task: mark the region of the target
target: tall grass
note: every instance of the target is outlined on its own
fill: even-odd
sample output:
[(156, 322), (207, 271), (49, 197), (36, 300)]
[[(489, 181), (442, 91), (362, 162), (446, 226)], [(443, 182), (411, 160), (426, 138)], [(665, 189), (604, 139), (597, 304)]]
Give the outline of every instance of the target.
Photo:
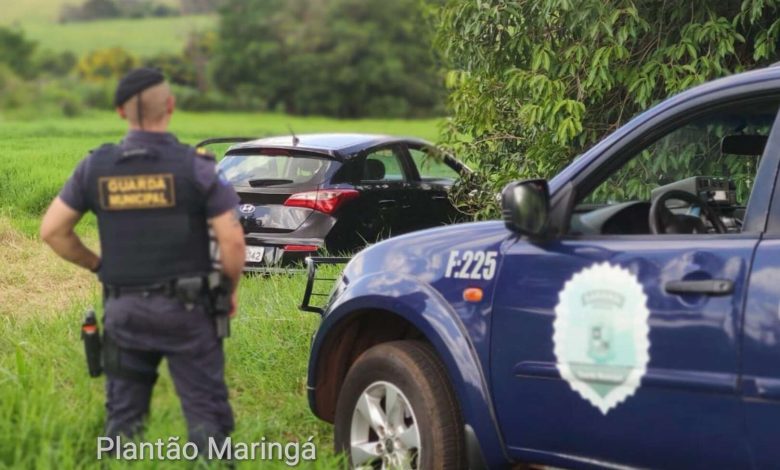
[[(25, 0), (21, 1), (7, 0), (2, 0), (2, 16), (0, 16), (0, 24), (5, 23), (48, 22), (52, 23), (57, 21), (62, 7), (69, 4), (79, 4), (84, 2), (71, 0)], [(179, 0), (156, 0), (156, 3), (165, 4), (172, 6), (179, 6)]]
[[(63, 6), (83, 4), (84, 0), (1, 0), (0, 5), (0, 25), (7, 26), (11, 25), (21, 27), (27, 37), (38, 42), (41, 48), (56, 51), (69, 51), (81, 55), (96, 49), (112, 47), (121, 47), (136, 55), (144, 57), (160, 53), (180, 53), (185, 46), (190, 33), (215, 30), (218, 19), (216, 15), (207, 15), (161, 18), (119, 19), (60, 24), (59, 17)], [(179, 0), (156, 0), (156, 3), (163, 3), (175, 7), (179, 6)]]
[(217, 23), (217, 16), (182, 16), (180, 17), (132, 19), (117, 19), (63, 24), (43, 22), (28, 22), (23, 24), (23, 29), (28, 37), (38, 42), (42, 48), (62, 52), (70, 51), (80, 56), (93, 50), (112, 47), (120, 47), (140, 57), (147, 57), (161, 53), (180, 53), (185, 46), (190, 35), (194, 33), (215, 30)]
[[(103, 381), (88, 378), (78, 330), (85, 308), (100, 305), (99, 287), (89, 274), (65, 267), (64, 261), (56, 260), (35, 237), (42, 211), (86, 152), (104, 142), (118, 140), (123, 134), (123, 123), (107, 112), (73, 120), (46, 119), (24, 122), (0, 120), (0, 242), (0, 260), (6, 274), (0, 277), (0, 355), (0, 467), (13, 468), (192, 468), (190, 463), (96, 461), (96, 439), (103, 426)], [(303, 275), (281, 275), (269, 277), (246, 277), (242, 282), (238, 317), (233, 324), (233, 336), (226, 341), (227, 378), (237, 422), (234, 441), (255, 442), (262, 440), (304, 441), (312, 435), (318, 448), (318, 461), (300, 468), (340, 468), (341, 460), (332, 454), (331, 428), (311, 415), (306, 398), (306, 371), (310, 339), (320, 319), (316, 315), (297, 311), (304, 283)], [(414, 135), (435, 140), (437, 121), (337, 121), (319, 118), (295, 118), (271, 114), (177, 114), (173, 128), (188, 143), (216, 135), (243, 135), (262, 136), (287, 132), (290, 125), (298, 132), (374, 132)], [(156, 387), (146, 440), (186, 435), (186, 428), (170, 378), (164, 368)], [(91, 245), (96, 241), (95, 221), (89, 218), (80, 230)], [(287, 468), (283, 463), (250, 462), (244, 467)], [(22, 297), (35, 296), (34, 303)]]
[[(15, 227), (30, 236), (36, 233), (40, 217), (48, 204), (57, 193), (76, 165), (91, 150), (106, 142), (117, 142), (125, 132), (125, 123), (112, 113), (91, 113), (83, 118), (71, 119), (40, 117), (34, 121), (3, 120), (0, 114), (0, 215), (11, 219)], [(435, 140), (438, 134), (438, 120), (339, 120), (317, 117), (298, 117), (269, 113), (179, 113), (174, 118), (172, 129), (182, 141), (193, 144), (206, 138), (218, 136), (255, 136), (260, 137), (289, 133), (291, 128), (298, 134), (316, 132), (364, 132), (415, 136)], [(89, 219), (85, 226), (94, 228), (94, 222)]]
[[(0, 316), (0, 464), (13, 468), (80, 468), (96, 466), (96, 438), (103, 428), (103, 379), (96, 380), (88, 378), (79, 333), (80, 317), (88, 305), (99, 303), (96, 293), (91, 300), (74, 303), (55, 316)], [(317, 315), (300, 313), (296, 309), (303, 281), (302, 276), (278, 276), (267, 278), (247, 278), (242, 282), (240, 312), (233, 325), (233, 336), (226, 341), (227, 377), (237, 421), (234, 441), (258, 442), (264, 437), (268, 440), (303, 442), (312, 435), (318, 447), (318, 462), (311, 468), (334, 468), (338, 464), (331, 451), (330, 428), (311, 415), (305, 397), (306, 364), (310, 337), (318, 322)], [(155, 392), (146, 440), (166, 439), (171, 436), (186, 436), (186, 429), (170, 378), (163, 367)], [(140, 468), (158, 468), (161, 462), (144, 462)], [(167, 463), (163, 467), (181, 468), (182, 463)], [(124, 467), (129, 463), (115, 462), (111, 466)], [(282, 462), (267, 468), (285, 468)]]

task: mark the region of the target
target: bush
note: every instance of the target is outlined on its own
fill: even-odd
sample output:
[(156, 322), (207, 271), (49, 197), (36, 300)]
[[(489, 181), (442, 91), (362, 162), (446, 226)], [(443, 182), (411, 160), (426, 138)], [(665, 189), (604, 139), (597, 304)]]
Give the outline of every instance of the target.
[(32, 77), (35, 73), (32, 57), (37, 47), (36, 43), (26, 39), (24, 34), (21, 30), (8, 28), (0, 26), (0, 63), (4, 63), (17, 74), (27, 78)]
[(65, 5), (61, 10), (60, 19), (61, 22), (89, 21), (91, 20), (117, 18), (121, 16), (121, 11), (117, 2), (113, 0), (86, 0), (84, 4), (80, 6)]
[(77, 87), (69, 79), (55, 80), (42, 80), (30, 81), (22, 79), (6, 66), (0, 64), (0, 110), (13, 113), (22, 117), (35, 118), (46, 115), (55, 115), (69, 117), (73, 117), (81, 115), (85, 107), (82, 101), (82, 96)]
[(77, 55), (69, 51), (61, 52), (56, 52), (45, 50), (38, 53), (35, 57), (35, 68), (37, 73), (57, 77), (64, 77), (70, 74), (74, 69), (78, 61)]
[(261, 111), (265, 110), (264, 105), (260, 100), (254, 99), (249, 95), (237, 91), (230, 95), (217, 91), (202, 92), (195, 88), (179, 86), (174, 85), (172, 88), (179, 108), (189, 111)]
[(196, 87), (198, 82), (194, 64), (190, 61), (186, 60), (184, 56), (177, 54), (164, 53), (142, 60), (144, 66), (159, 68), (165, 75), (170, 83), (185, 86)]
[(462, 203), (478, 207), (475, 217), (491, 217), (499, 214), (494, 195), (508, 180), (524, 177), (549, 177), (598, 140), (653, 103), (696, 84), (731, 73), (767, 65), (775, 60), (780, 31), (775, 0), (661, 2), (582, 0), (540, 0), (526, 3), (507, 0), (449, 1), (441, 11), (437, 43), (448, 59), (451, 119), (446, 129), (446, 144), (477, 167), (476, 186), (456, 188), (455, 197)]
[(60, 113), (65, 117), (76, 117), (82, 114), (85, 107), (82, 96), (72, 85), (69, 80), (65, 80), (48, 83), (39, 84), (40, 92), (40, 103), (35, 107), (42, 109), (47, 107), (52, 108), (54, 112)]
[(32, 97), (32, 91), (25, 81), (20, 78), (7, 64), (0, 63), (0, 110), (17, 109), (25, 105), (31, 101)]
[(90, 82), (86, 82), (82, 80), (69, 80), (67, 83), (70, 89), (79, 99), (79, 101), (83, 107), (92, 109), (107, 110), (113, 109), (114, 105), (114, 95), (116, 83), (112, 81), (98, 82), (100, 83)]
[(118, 47), (96, 50), (89, 53), (80, 59), (77, 65), (77, 70), (80, 77), (88, 81), (99, 83), (109, 81), (116, 81), (132, 69), (137, 66), (138, 60), (130, 52)]
[(60, 13), (60, 22), (66, 23), (71, 22), (89, 21), (105, 19), (126, 18), (163, 17), (177, 16), (181, 13), (176, 9), (164, 4), (159, 4), (149, 0), (88, 0), (80, 6), (67, 5), (63, 6)]
[(182, 13), (190, 15), (195, 14), (199, 14), (214, 13), (224, 2), (221, 0), (180, 0)]

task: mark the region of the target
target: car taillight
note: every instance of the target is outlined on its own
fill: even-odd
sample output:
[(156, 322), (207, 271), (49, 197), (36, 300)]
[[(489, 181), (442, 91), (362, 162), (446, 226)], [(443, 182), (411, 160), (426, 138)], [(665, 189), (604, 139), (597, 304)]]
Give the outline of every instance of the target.
[(285, 245), (283, 249), (288, 252), (314, 252), (318, 250), (318, 247), (315, 245)]
[(327, 214), (332, 214), (343, 204), (348, 201), (357, 198), (360, 194), (357, 190), (347, 189), (334, 189), (332, 190), (322, 190), (297, 193), (290, 196), (284, 203), (284, 206), (309, 208)]

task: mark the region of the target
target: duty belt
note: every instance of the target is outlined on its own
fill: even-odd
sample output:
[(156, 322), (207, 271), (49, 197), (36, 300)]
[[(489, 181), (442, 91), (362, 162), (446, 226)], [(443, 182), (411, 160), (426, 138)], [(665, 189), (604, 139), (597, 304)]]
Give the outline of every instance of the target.
[[(114, 286), (107, 284), (103, 286), (105, 298), (107, 299), (112, 297), (116, 298), (126, 294), (142, 294), (145, 296), (158, 293), (171, 297), (179, 299), (187, 308), (187, 310), (192, 310), (196, 304), (200, 304), (213, 301), (211, 290), (220, 286), (215, 282), (209, 282), (210, 276), (189, 276), (155, 284), (135, 286)], [(217, 275), (218, 278), (220, 273), (212, 273)]]
[(145, 285), (122, 286), (108, 285), (104, 285), (104, 293), (106, 298), (115, 297), (113, 298), (118, 298), (122, 295), (133, 294), (141, 294), (148, 295), (156, 293), (160, 293), (167, 296), (172, 297), (176, 295), (176, 280), (166, 281), (168, 282)]
[(104, 285), (104, 293), (106, 298), (113, 297), (117, 298), (122, 295), (131, 294), (141, 294), (148, 295), (158, 293), (171, 297), (177, 297), (186, 303), (191, 303), (199, 300), (208, 293), (208, 280), (206, 276), (190, 276), (154, 284), (144, 285), (119, 286), (111, 285)]

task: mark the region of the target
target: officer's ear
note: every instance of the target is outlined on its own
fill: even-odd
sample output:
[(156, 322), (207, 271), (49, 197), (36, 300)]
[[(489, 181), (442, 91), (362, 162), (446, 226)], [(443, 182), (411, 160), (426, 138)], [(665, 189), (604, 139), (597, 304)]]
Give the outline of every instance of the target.
[(124, 108), (125, 107), (117, 107), (116, 110), (118, 114), (123, 120), (127, 120), (127, 114)]
[(170, 115), (174, 112), (176, 104), (176, 99), (174, 95), (170, 94), (166, 102), (166, 111), (168, 115)]

